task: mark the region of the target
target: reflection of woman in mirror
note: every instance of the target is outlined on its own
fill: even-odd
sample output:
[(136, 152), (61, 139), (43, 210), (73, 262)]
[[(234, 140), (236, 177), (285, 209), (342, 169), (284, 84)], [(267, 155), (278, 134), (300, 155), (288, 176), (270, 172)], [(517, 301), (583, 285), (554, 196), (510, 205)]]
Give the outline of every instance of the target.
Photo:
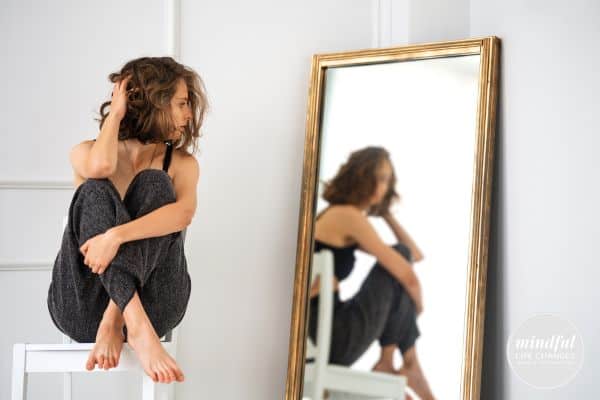
[[(51, 317), (58, 329), (76, 341), (95, 343), (85, 367), (90, 371), (97, 366), (106, 370), (117, 366), (124, 340), (129, 343), (138, 357), (145, 372), (156, 382), (183, 381), (184, 375), (174, 359), (165, 351), (159, 339), (179, 324), (185, 313), (190, 295), (191, 283), (184, 252), (183, 231), (190, 223), (195, 213), (199, 166), (194, 153), (207, 104), (203, 84), (197, 73), (168, 57), (144, 57), (127, 62), (120, 71), (109, 74), (109, 80), (113, 82), (112, 99), (101, 106), (100, 132), (97, 139), (84, 141), (71, 148), (70, 159), (74, 173), (75, 191), (69, 207), (68, 221), (54, 265), (47, 300)], [(193, 145), (192, 154), (187, 151)]]
[[(334, 309), (330, 358), (331, 363), (350, 366), (367, 350), (374, 340), (378, 340), (382, 350), (380, 358), (372, 370), (406, 376), (408, 385), (423, 399), (432, 399), (433, 395), (425, 378), (418, 361), (415, 342), (420, 333), (415, 320), (423, 309), (420, 284), (411, 264), (420, 260), (424, 257), (411, 238), (390, 212), (390, 204), (399, 197), (395, 190), (395, 176), (388, 151), (380, 147), (368, 147), (352, 153), (346, 163), (342, 165), (333, 179), (326, 184), (323, 197), (330, 205), (317, 216), (315, 223), (315, 251), (330, 249), (334, 256)], [(376, 257), (377, 261), (354, 297), (344, 301), (339, 299), (338, 283), (347, 277), (354, 267), (354, 249), (360, 249)], [(367, 216), (378, 216), (383, 218), (391, 228), (399, 242), (393, 246), (386, 245), (368, 220)], [(310, 300), (309, 334), (314, 343), (316, 336), (319, 284), (318, 277), (311, 287)], [(393, 356), (397, 348), (402, 354), (403, 364), (400, 369), (394, 369)]]

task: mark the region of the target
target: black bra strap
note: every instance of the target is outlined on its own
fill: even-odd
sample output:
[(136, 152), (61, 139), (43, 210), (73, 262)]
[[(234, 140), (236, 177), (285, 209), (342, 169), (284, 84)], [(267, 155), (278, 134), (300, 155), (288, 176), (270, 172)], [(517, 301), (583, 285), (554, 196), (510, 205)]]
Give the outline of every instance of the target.
[(173, 148), (172, 142), (170, 141), (165, 141), (166, 146), (167, 144), (166, 153), (163, 162), (163, 170), (168, 173), (168, 170), (171, 160)]

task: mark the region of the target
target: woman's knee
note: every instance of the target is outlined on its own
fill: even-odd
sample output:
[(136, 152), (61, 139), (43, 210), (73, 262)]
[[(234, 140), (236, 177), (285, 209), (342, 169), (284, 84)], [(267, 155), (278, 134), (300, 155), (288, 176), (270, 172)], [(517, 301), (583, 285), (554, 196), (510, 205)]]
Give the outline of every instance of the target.
[(165, 171), (156, 169), (147, 169), (138, 174), (131, 183), (125, 198), (125, 203), (127, 207), (131, 212), (133, 218), (137, 218), (165, 205), (176, 201), (176, 194), (170, 177)]
[[(411, 262), (411, 254), (410, 250), (407, 246), (402, 243), (399, 242), (393, 245), (390, 245), (391, 248), (395, 250), (403, 256), (407, 261)], [(380, 262), (376, 262), (378, 263), (376, 265), (380, 267), (387, 272), (387, 270), (382, 266)], [(394, 279), (391, 274), (388, 273), (389, 277), (391, 277)]]
[(104, 232), (112, 226), (119, 225), (129, 222), (131, 219), (127, 210), (120, 202), (120, 195), (116, 189), (108, 179), (105, 178), (101, 179), (89, 179), (80, 185), (77, 189), (73, 197), (69, 210), (71, 229), (78, 241), (82, 243), (91, 237)]
[(113, 185), (111, 181), (107, 178), (87, 178), (84, 182), (80, 184), (77, 191), (82, 194), (93, 195), (101, 195), (109, 192), (113, 190)]
[(74, 204), (89, 207), (100, 208), (104, 206), (114, 209), (113, 204), (119, 200), (120, 196), (117, 190), (109, 179), (105, 178), (90, 178), (83, 182), (77, 189), (74, 195)]
[(143, 191), (150, 195), (157, 194), (162, 198), (175, 198), (175, 193), (172, 181), (167, 172), (157, 169), (147, 169), (140, 172), (131, 183), (131, 191)]
[(412, 263), (412, 255), (409, 247), (404, 244), (400, 242), (397, 243), (391, 246), (394, 249), (398, 252), (410, 263)]

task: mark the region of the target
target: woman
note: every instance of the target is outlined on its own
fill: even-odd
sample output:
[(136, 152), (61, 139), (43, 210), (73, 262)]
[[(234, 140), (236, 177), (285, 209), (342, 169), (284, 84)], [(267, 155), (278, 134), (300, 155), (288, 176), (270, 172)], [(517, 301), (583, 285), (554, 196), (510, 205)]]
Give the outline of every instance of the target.
[[(109, 75), (110, 81), (114, 83), (111, 100), (100, 106), (100, 132), (97, 139), (85, 141), (71, 148), (70, 159), (74, 173), (75, 192), (69, 207), (68, 223), (63, 234), (61, 247), (55, 260), (47, 302), (52, 320), (59, 330), (78, 342), (95, 342), (86, 365), (87, 370), (116, 368), (124, 340), (131, 345), (147, 374), (156, 382), (167, 383), (184, 380), (183, 372), (160, 344), (159, 338), (175, 327), (183, 318), (190, 295), (191, 284), (184, 252), (182, 231), (190, 224), (195, 213), (199, 165), (193, 154), (196, 150), (199, 132), (207, 107), (207, 102), (202, 81), (197, 73), (168, 57), (156, 58), (143, 57), (126, 63), (120, 71)], [(192, 154), (186, 149), (193, 145)]]
[[(324, 249), (332, 250), (334, 257), (334, 310), (330, 358), (331, 363), (350, 366), (364, 353), (374, 340), (378, 340), (382, 348), (381, 357), (372, 370), (407, 376), (408, 385), (423, 399), (433, 399), (433, 395), (419, 365), (414, 344), (420, 333), (415, 320), (423, 309), (420, 284), (410, 264), (424, 259), (422, 253), (411, 238), (390, 212), (390, 205), (399, 197), (394, 189), (396, 180), (388, 151), (380, 147), (368, 147), (352, 153), (346, 163), (342, 165), (334, 178), (326, 184), (323, 197), (330, 205), (315, 218), (315, 252)], [(357, 294), (346, 302), (339, 299), (338, 283), (349, 275), (354, 265), (354, 251), (358, 248), (377, 257), (377, 262), (370, 271)], [(387, 222), (400, 243), (388, 247), (368, 221), (367, 216), (380, 216)], [(311, 287), (310, 298), (309, 335), (315, 342), (317, 325), (319, 283), (317, 279)], [(396, 349), (400, 349), (403, 359), (403, 367), (394, 370), (393, 356)]]

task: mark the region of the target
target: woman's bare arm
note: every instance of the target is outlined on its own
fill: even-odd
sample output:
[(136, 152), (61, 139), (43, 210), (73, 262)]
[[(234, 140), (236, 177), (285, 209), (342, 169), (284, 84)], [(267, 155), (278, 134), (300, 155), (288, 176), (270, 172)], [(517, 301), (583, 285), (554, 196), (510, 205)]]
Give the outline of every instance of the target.
[(402, 284), (416, 304), (418, 314), (423, 309), (422, 300), (422, 295), (419, 281), (410, 263), (398, 252), (383, 242), (366, 217), (358, 210), (350, 207), (344, 212), (347, 214), (344, 219), (347, 225), (349, 235), (355, 239), (362, 249), (376, 257), (379, 263), (395, 278)]
[(114, 84), (112, 97), (110, 111), (103, 124), (96, 141), (85, 141), (73, 147), (70, 152), (70, 160), (75, 173), (75, 181), (77, 182), (79, 176), (85, 178), (105, 178), (113, 175), (117, 168), (118, 154), (118, 134), (120, 123), (125, 114), (127, 101), (126, 90), (126, 86), (130, 76)]
[(86, 179), (91, 178), (104, 178), (113, 175), (117, 167), (118, 151), (118, 131), (119, 123), (116, 118), (109, 115), (106, 120), (100, 133), (96, 141), (88, 140), (82, 142), (74, 146), (70, 152), (70, 161), (76, 176), (78, 175)]
[(412, 238), (391, 213), (386, 213), (388, 214), (383, 215), (383, 218), (390, 227), (398, 241), (399, 241), (407, 245), (411, 251), (412, 258), (414, 262), (419, 262), (424, 258), (423, 254), (416, 244)]
[(187, 227), (191, 222), (196, 210), (197, 198), (196, 193), (200, 170), (197, 160), (192, 156), (184, 156), (179, 163), (177, 171), (175, 171), (173, 182), (176, 195), (176, 202), (168, 204), (130, 222), (111, 228), (107, 232), (115, 236), (116, 240), (121, 243), (147, 238), (161, 236), (180, 231)]
[[(313, 282), (309, 292), (309, 298), (315, 297), (315, 296), (319, 295), (320, 289), (320, 281), (319, 276), (316, 276), (315, 280)], [(334, 275), (333, 280), (333, 291), (338, 290), (339, 283), (336, 277)]]
[(110, 113), (105, 120), (99, 135), (93, 145), (88, 156), (90, 160), (103, 168), (102, 172), (108, 176), (112, 175), (116, 171), (118, 158), (118, 134), (120, 123), (122, 118), (111, 113)]

